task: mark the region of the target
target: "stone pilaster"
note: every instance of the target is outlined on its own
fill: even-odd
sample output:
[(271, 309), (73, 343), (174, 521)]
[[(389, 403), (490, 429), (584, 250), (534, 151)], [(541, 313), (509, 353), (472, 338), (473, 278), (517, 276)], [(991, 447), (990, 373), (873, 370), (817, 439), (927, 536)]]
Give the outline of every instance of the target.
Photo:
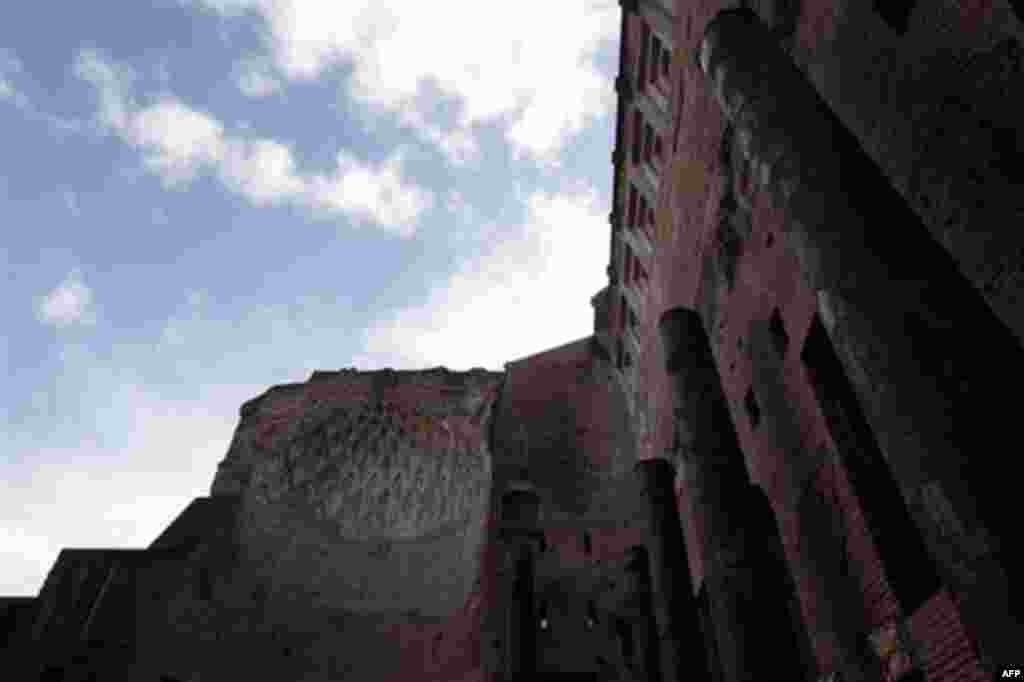
[(765, 614), (779, 614), (778, 628), (792, 629), (786, 597), (777, 589), (764, 589), (758, 572), (766, 568), (780, 570), (775, 559), (782, 551), (769, 551), (765, 538), (759, 537), (760, 520), (750, 518), (751, 485), (705, 329), (697, 312), (679, 308), (663, 314), (658, 326), (671, 386), (674, 416), (693, 504), (700, 512), (704, 576), (719, 658), (717, 662), (725, 682), (799, 679), (802, 667), (796, 646), (780, 651), (764, 645), (774, 634), (762, 630)]
[(692, 584), (685, 544), (674, 492), (674, 469), (664, 458), (639, 461), (635, 467), (641, 483), (643, 497), (650, 506), (650, 539), (648, 548), (654, 616), (661, 648), (660, 664), (663, 680), (675, 682), (684, 678), (698, 682), (710, 679), (707, 672), (705, 653), (696, 604), (692, 596)]

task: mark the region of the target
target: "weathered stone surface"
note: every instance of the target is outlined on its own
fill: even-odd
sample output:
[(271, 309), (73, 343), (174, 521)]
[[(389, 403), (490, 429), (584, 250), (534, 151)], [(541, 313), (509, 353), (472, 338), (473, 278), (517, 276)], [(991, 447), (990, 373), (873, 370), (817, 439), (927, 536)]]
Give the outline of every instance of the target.
[(685, 669), (687, 677), (697, 681), (711, 679), (712, 662), (706, 656), (710, 650), (701, 631), (697, 606), (693, 597), (693, 584), (687, 560), (687, 551), (681, 527), (674, 488), (675, 470), (666, 459), (651, 459), (636, 463), (636, 472), (641, 481), (642, 496), (650, 507), (650, 536), (648, 542), (648, 576), (653, 598), (652, 614), (657, 630), (657, 643), (661, 670), (668, 679), (679, 679)]
[(636, 487), (629, 473), (636, 456), (635, 430), (627, 407), (627, 399), (618, 381), (610, 358), (593, 336), (508, 363), (508, 377), (498, 406), (494, 432), (495, 458), (494, 487), (499, 493), (510, 480), (525, 478), (534, 483), (543, 502), (545, 519), (600, 518), (642, 518), (635, 493)]
[(333, 603), (355, 611), (397, 611), (413, 609), (437, 615), (463, 605), (479, 572), (477, 559), (484, 537), (483, 522), (488, 511), (492, 463), (488, 442), (490, 412), (503, 375), (481, 371), (459, 374), (440, 369), (421, 372), (359, 372), (317, 373), (307, 384), (276, 388), (246, 406), (235, 439), (212, 487), (215, 494), (237, 493), (242, 497), (240, 541), (244, 559), (265, 576), (275, 592), (304, 594), (315, 602)]

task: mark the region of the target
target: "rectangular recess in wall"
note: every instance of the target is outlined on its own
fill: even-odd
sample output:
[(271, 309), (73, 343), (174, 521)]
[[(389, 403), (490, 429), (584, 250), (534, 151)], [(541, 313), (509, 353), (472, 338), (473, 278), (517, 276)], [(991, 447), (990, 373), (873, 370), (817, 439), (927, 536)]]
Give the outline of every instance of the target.
[(893, 30), (902, 35), (906, 33), (909, 27), (910, 16), (916, 3), (916, 0), (874, 0), (874, 9)]
[(912, 518), (904, 498), (863, 413), (858, 399), (819, 316), (815, 315), (801, 354), (812, 387), (853, 490), (859, 501), (867, 525), (881, 559), (888, 582), (904, 614), (909, 615), (941, 587), (941, 581), (919, 529)]
[(703, 636), (704, 650), (710, 673), (710, 682), (724, 682), (724, 673), (720, 658), (711, 609), (710, 600), (707, 589), (706, 584), (701, 584), (696, 600), (700, 618), (699, 620)]
[(643, 92), (647, 79), (647, 72), (649, 67), (648, 60), (650, 48), (651, 34), (650, 28), (645, 21), (641, 20), (641, 28), (638, 71), (638, 90)]

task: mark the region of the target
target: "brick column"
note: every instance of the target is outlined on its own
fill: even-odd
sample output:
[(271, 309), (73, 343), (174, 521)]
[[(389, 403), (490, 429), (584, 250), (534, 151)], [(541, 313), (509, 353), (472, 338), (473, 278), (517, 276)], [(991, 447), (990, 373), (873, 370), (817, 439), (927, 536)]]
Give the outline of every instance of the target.
[(1021, 574), (1020, 564), (1010, 554), (1018, 534), (1015, 515), (1005, 513), (1005, 501), (1017, 497), (1016, 458), (1006, 456), (1006, 443), (1017, 442), (1018, 401), (1012, 399), (1024, 374), (1024, 351), (916, 215), (759, 20), (747, 9), (721, 11), (706, 29), (700, 52), (701, 66), (725, 115), (732, 123), (759, 180), (787, 213), (786, 240), (798, 256), (804, 280), (818, 292), (818, 311), (914, 519), (945, 581), (954, 591), (964, 619), (989, 669), (1013, 657), (1024, 635), (1020, 598), (1009, 582)]
[(514, 565), (511, 589), (506, 592), (510, 597), (510, 603), (506, 604), (507, 623), (505, 672), (509, 675), (533, 675), (536, 667), (536, 641), (538, 625), (536, 621), (534, 580), (538, 539), (540, 535), (539, 524), (539, 497), (534, 491), (518, 489), (506, 492), (502, 499), (502, 537), (513, 557)]
[[(771, 628), (792, 629), (784, 590), (766, 589), (757, 574), (767, 567), (777, 570), (763, 538), (757, 536), (761, 521), (751, 518), (751, 493), (750, 481), (703, 323), (696, 312), (680, 308), (665, 312), (658, 325), (672, 392), (673, 408), (693, 507), (699, 511), (704, 577), (724, 682), (783, 680), (801, 679), (802, 667), (796, 646), (779, 651), (763, 644), (776, 636)], [(766, 614), (777, 614), (778, 621), (762, 630)]]
[(683, 533), (679, 518), (674, 489), (674, 471), (672, 465), (663, 458), (638, 461), (635, 468), (639, 477), (643, 495), (650, 507), (650, 537), (648, 549), (654, 616), (661, 650), (660, 665), (663, 679), (669, 682), (685, 679), (700, 682), (711, 679), (706, 667), (706, 649), (703, 645), (696, 602), (693, 598), (692, 583)]

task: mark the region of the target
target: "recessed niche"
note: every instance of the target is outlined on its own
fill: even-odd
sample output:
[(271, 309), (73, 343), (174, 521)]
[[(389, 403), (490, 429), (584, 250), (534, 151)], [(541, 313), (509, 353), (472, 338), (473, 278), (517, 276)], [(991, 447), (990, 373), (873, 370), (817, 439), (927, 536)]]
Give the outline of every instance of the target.
[(752, 388), (747, 391), (744, 401), (745, 408), (753, 428), (757, 428), (760, 422), (761, 416), (761, 410)]
[(910, 17), (917, 0), (874, 0), (874, 9), (890, 27), (899, 34), (902, 35), (906, 33), (909, 27)]
[(886, 572), (887, 583), (904, 613), (912, 613), (941, 587), (942, 583), (924, 540), (863, 411), (855, 390), (819, 316), (815, 314), (800, 354), (811, 386), (853, 492), (859, 500), (864, 520)]
[(788, 347), (789, 339), (788, 335), (785, 329), (785, 325), (778, 308), (775, 308), (771, 316), (769, 327), (773, 345), (779, 355), (784, 356)]
[(199, 571), (198, 591), (198, 595), (201, 600), (208, 601), (212, 599), (212, 581), (209, 570), (204, 567)]
[(632, 664), (633, 654), (633, 648), (632, 629), (630, 624), (624, 618), (617, 618), (615, 624), (616, 631), (619, 641), (623, 658), (628, 664)]

